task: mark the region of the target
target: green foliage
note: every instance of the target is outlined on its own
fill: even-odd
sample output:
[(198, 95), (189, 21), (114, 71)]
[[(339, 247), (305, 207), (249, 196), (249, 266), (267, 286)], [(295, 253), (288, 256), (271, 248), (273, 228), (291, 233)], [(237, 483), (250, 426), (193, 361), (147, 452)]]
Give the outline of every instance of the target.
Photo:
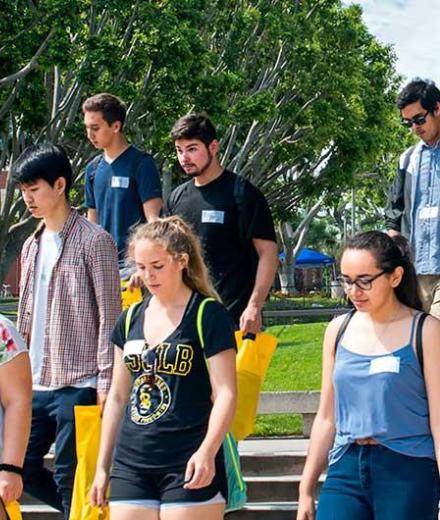
[[(395, 138), (394, 97), (398, 79), (393, 68), (394, 56), (390, 48), (377, 42), (363, 25), (359, 8), (342, 6), (339, 0), (180, 0), (18, 0), (3, 3), (0, 21), (1, 47), (0, 80), (21, 71), (19, 77), (0, 84), (0, 132), (4, 148), (0, 160), (0, 168), (4, 168), (30, 142), (47, 140), (65, 144), (72, 158), (76, 179), (80, 183), (84, 165), (95, 152), (85, 140), (80, 103), (88, 96), (100, 91), (111, 91), (129, 102), (127, 130), (129, 138), (139, 145), (154, 152), (164, 176), (173, 174), (173, 182), (178, 182), (182, 174), (176, 166), (169, 131), (175, 119), (191, 110), (206, 110), (218, 127), (226, 165), (252, 180), (265, 192), (276, 215), (284, 219), (295, 209), (322, 193), (337, 200), (341, 191), (354, 182), (357, 173), (374, 170), (388, 153)], [(27, 218), (22, 204), (12, 206), (9, 196), (0, 231), (0, 251), (13, 249), (24, 237), (8, 236), (11, 225)]]

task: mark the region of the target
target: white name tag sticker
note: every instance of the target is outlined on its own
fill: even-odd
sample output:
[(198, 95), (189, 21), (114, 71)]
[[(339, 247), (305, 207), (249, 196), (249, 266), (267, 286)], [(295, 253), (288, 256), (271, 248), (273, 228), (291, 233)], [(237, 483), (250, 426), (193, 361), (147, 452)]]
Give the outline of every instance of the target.
[(428, 206), (422, 208), (419, 213), (419, 218), (424, 220), (427, 219), (433, 219), (438, 217), (439, 213), (439, 207), (437, 206), (432, 206), (428, 207)]
[(145, 342), (144, 340), (129, 340), (126, 344), (125, 342), (123, 355), (125, 356), (134, 355), (140, 355), (142, 352), (144, 348)]
[(202, 211), (201, 222), (204, 223), (209, 223), (224, 224), (224, 218), (225, 214), (224, 211), (212, 210), (204, 210)]
[(111, 187), (114, 188), (122, 188), (127, 189), (129, 186), (129, 179), (130, 178), (126, 177), (113, 176), (111, 180)]
[(370, 375), (387, 372), (392, 373), (400, 373), (400, 358), (393, 356), (382, 356), (371, 360), (370, 365), (369, 373)]

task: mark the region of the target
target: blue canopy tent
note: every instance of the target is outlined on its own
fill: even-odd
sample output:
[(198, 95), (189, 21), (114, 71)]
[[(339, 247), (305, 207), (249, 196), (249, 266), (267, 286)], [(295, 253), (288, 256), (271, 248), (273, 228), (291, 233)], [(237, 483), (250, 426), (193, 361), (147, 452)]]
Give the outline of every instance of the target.
[(335, 259), (328, 255), (306, 248), (302, 248), (296, 258), (295, 263), (295, 267), (303, 269), (312, 268), (321, 268), (329, 266), (335, 264)]
[[(297, 269), (322, 269), (328, 267), (333, 267), (333, 277), (334, 279), (336, 274), (335, 269), (336, 267), (334, 258), (330, 256), (307, 248), (302, 248), (296, 258), (295, 267)], [(334, 281), (330, 281), (330, 292), (332, 297), (337, 298), (343, 297), (343, 292), (338, 281), (332, 280)]]

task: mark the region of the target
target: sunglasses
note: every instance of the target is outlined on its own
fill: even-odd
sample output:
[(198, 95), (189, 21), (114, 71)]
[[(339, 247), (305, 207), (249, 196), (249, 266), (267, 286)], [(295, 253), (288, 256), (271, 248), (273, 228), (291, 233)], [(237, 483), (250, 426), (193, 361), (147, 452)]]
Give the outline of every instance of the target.
[(364, 291), (371, 290), (373, 281), (375, 280), (387, 272), (388, 271), (382, 271), (374, 276), (368, 277), (361, 277), (354, 280), (350, 280), (350, 279), (342, 275), (338, 277), (338, 281), (340, 282), (342, 286), (345, 291), (349, 291), (352, 287), (354, 285), (360, 289)]
[(150, 390), (154, 387), (156, 379), (157, 356), (157, 352), (155, 348), (151, 349), (146, 341), (141, 356), (142, 361), (145, 365), (149, 367), (146, 372), (147, 379), (146, 380), (146, 387)]
[(420, 126), (425, 124), (427, 120), (427, 116), (430, 112), (429, 110), (423, 115), (418, 115), (414, 117), (409, 119), (403, 118), (401, 118), (401, 124), (406, 127), (410, 128), (415, 124), (416, 126)]

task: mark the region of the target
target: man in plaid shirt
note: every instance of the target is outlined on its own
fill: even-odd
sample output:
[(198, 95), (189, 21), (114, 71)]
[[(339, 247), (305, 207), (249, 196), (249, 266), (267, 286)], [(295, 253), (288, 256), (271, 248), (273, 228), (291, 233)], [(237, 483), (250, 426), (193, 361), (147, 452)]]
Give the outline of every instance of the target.
[[(32, 146), (26, 149), (14, 165), (14, 178), (18, 183), (28, 210), (36, 218), (42, 219), (42, 223), (34, 234), (28, 238), (23, 247), (21, 258), (22, 263), (18, 326), (30, 349), (33, 379), (32, 430), (24, 467), (24, 482), (26, 491), (64, 513), (68, 520), (76, 462), (74, 405), (104, 404), (111, 381), (113, 350), (109, 337), (120, 311), (120, 297), (117, 250), (111, 236), (101, 228), (87, 220), (70, 207), (68, 196), (72, 181), (71, 165), (65, 151), (59, 146), (46, 144)], [(55, 457), (53, 473), (43, 467), (43, 458), (55, 441)]]

